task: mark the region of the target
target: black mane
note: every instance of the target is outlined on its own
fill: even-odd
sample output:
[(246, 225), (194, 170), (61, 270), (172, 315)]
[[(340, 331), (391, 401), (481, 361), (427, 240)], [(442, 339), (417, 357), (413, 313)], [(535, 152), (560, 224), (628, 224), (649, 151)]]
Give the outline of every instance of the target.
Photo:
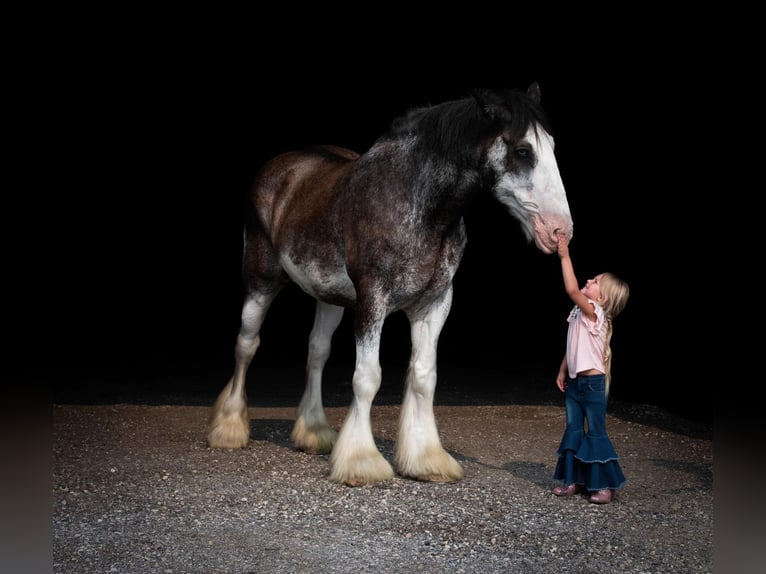
[(552, 133), (549, 119), (539, 104), (525, 91), (514, 89), (510, 90), (476, 90), (468, 97), (435, 105), (413, 108), (392, 122), (390, 129), (381, 139), (401, 139), (417, 135), (418, 147), (440, 155), (475, 160), (475, 150), (465, 142), (476, 142), (493, 138), (502, 131), (512, 140), (523, 138), (530, 125), (540, 124), (548, 133)]

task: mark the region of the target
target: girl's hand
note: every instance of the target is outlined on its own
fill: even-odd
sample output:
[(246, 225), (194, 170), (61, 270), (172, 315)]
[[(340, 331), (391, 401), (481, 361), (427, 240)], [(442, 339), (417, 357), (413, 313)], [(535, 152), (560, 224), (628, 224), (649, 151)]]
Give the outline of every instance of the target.
[(569, 256), (569, 251), (568, 247), (569, 239), (560, 233), (558, 236), (558, 253), (561, 258)]

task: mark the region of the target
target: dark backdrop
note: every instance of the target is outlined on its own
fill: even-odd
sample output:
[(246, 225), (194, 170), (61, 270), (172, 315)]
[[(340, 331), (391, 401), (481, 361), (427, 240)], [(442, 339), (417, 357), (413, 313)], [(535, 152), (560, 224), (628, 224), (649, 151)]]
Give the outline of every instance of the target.
[[(47, 241), (41, 260), (64, 263), (47, 270), (35, 305), (44, 319), (25, 322), (30, 331), (56, 343), (44, 350), (25, 341), (12, 352), (34, 363), (63, 400), (81, 385), (91, 393), (93, 382), (119, 380), (129, 394), (131, 381), (195, 379), (196, 389), (217, 393), (231, 372), (243, 292), (240, 273), (243, 198), (261, 164), (281, 151), (329, 142), (364, 152), (395, 117), (411, 107), (464, 97), (473, 85), (413, 86), (404, 80), (375, 83), (295, 81), (286, 86), (261, 74), (157, 66), (103, 75), (75, 93), (76, 106), (61, 111), (76, 137), (67, 143), (72, 154), (66, 186), (52, 186), (62, 211), (54, 215), (59, 225), (41, 230)], [(524, 88), (532, 81), (540, 81), (544, 106), (554, 122), (557, 155), (576, 227), (571, 250), (579, 282), (607, 269), (625, 278), (631, 286), (631, 301), (614, 323), (613, 394), (625, 400), (656, 404), (693, 419), (712, 420), (712, 400), (695, 392), (697, 313), (692, 303), (695, 269), (687, 261), (691, 225), (688, 174), (700, 160), (676, 142), (694, 123), (695, 83), (678, 71), (654, 73), (633, 70), (592, 76), (511, 73), (480, 84)], [(453, 307), (439, 343), (440, 371), (454, 365), (469, 369), (535, 373), (537, 380), (552, 385), (564, 349), (569, 301), (564, 292), (557, 255), (545, 256), (523, 238), (517, 223), (491, 198), (479, 200), (466, 215), (469, 244), (456, 280)], [(292, 286), (276, 301), (264, 326), (263, 344), (253, 366), (303, 365), (314, 302)], [(383, 364), (405, 364), (410, 345), (404, 315), (391, 316), (384, 332)], [(350, 312), (335, 337), (332, 365), (353, 365)]]

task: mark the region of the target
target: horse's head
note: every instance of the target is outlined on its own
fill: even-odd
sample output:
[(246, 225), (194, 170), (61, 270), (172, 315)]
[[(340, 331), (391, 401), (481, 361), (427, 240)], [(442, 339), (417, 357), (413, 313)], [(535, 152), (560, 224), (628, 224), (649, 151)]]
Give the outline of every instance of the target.
[(540, 105), (540, 92), (538, 84), (534, 82), (526, 92), (477, 90), (473, 96), (490, 122), (490, 139), (486, 155), (486, 166), (494, 176), (493, 193), (519, 222), (528, 240), (534, 240), (538, 248), (546, 254), (554, 253), (557, 249), (557, 235), (562, 234), (570, 238), (573, 233), (573, 224), (565, 191), (554, 153), (554, 141), (545, 115)]

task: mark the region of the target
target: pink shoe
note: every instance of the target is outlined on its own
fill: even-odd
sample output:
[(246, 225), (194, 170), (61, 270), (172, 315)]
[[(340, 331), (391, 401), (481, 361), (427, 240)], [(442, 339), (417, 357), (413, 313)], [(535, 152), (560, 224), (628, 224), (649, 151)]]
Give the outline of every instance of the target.
[(613, 498), (614, 492), (612, 489), (603, 489), (596, 492), (589, 497), (589, 502), (596, 504), (607, 504), (611, 502)]
[(583, 490), (583, 485), (573, 483), (567, 486), (559, 485), (552, 489), (553, 494), (560, 497), (571, 496), (575, 495)]

